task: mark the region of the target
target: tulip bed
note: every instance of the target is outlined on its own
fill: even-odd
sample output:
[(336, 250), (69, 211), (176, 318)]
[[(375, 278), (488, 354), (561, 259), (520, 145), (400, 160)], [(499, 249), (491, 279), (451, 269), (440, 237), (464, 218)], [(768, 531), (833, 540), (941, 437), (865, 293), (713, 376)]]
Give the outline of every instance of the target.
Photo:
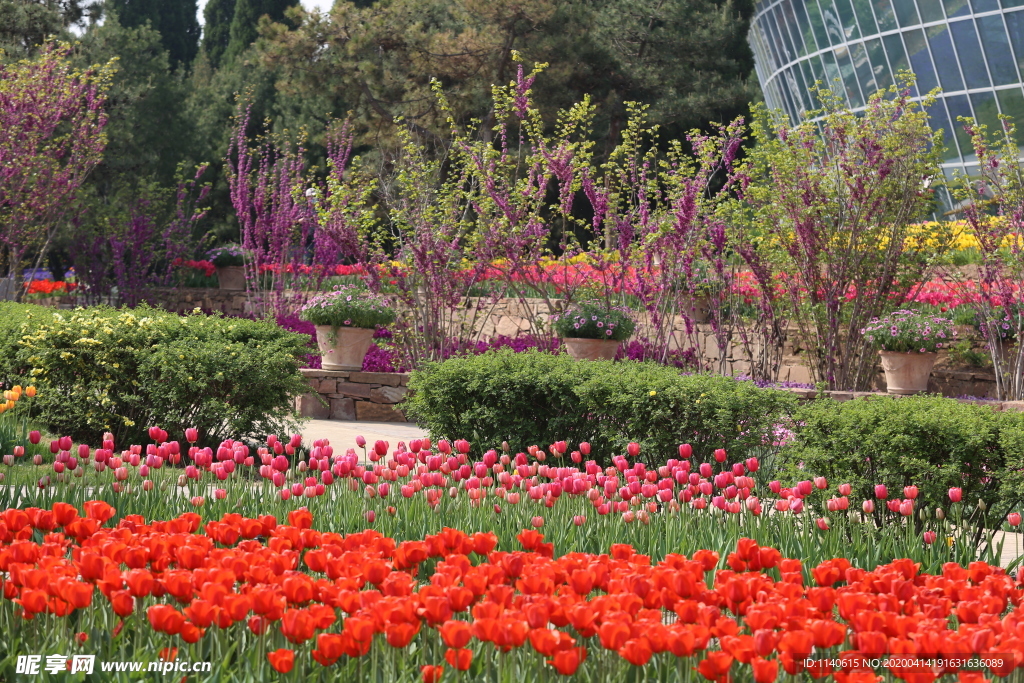
[[(75, 642), (78, 650), (117, 660), (162, 650), (164, 657), (212, 662), (257, 681), (288, 673), (297, 679), (438, 681), (446, 677), (499, 680), (575, 675), (583, 680), (624, 680), (633, 672), (644, 679), (772, 682), (784, 674), (858, 682), (881, 680), (868, 663), (889, 653), (886, 678), (927, 682), (949, 674), (963, 681), (982, 681), (984, 672), (1005, 678), (1024, 665), (1024, 588), (1002, 570), (980, 562), (944, 565), (941, 574), (924, 574), (907, 558), (867, 570), (839, 557), (809, 568), (809, 583), (802, 562), (742, 537), (722, 569), (718, 552), (670, 553), (658, 562), (627, 544), (611, 545), (609, 554), (570, 553), (555, 557), (555, 548), (536, 529), (518, 533), (518, 550), (497, 551), (497, 535), (446, 529), (421, 539), (398, 542), (372, 529), (347, 535), (313, 530), (311, 512), (293, 509), (285, 525), (269, 514), (253, 519), (234, 513), (206, 523), (193, 511), (162, 522), (130, 516), (108, 526), (116, 510), (102, 501), (89, 501), (82, 512), (68, 504), (0, 512), (0, 569), (4, 574), (0, 621), (7, 646), (43, 652)], [(969, 674), (967, 662), (975, 657), (988, 665)]]
[[(178, 651), (180, 659), (214, 662), (218, 678), (265, 680), (278, 676), (363, 680), (517, 679), (569, 675), (596, 681), (629, 679), (765, 681), (833, 676), (838, 680), (934, 680), (937, 673), (961, 675), (947, 660), (939, 671), (877, 665), (872, 674), (855, 671), (855, 654), (833, 673), (825, 670), (845, 651), (952, 659), (954, 655), (1000, 655), (986, 675), (1008, 676), (1024, 659), (1015, 617), (1022, 589), (999, 565), (1000, 547), (991, 542), (995, 519), (980, 534), (964, 522), (985, 512), (967, 508), (953, 489), (947, 515), (922, 515), (912, 484), (897, 499), (881, 488), (869, 500), (851, 500), (849, 486), (814, 477), (784, 487), (755, 456), (733, 463), (723, 448), (701, 463), (686, 443), (663, 465), (647, 468), (635, 443), (604, 468), (587, 459), (588, 445), (557, 443), (516, 454), (491, 450), (474, 462), (469, 442), (423, 441), (336, 450), (325, 439), (303, 447), (300, 437), (270, 438), (258, 449), (227, 440), (215, 449), (181, 445), (160, 428), (151, 428), (152, 443), (116, 450), (110, 434), (98, 450), (61, 437), (45, 448), (37, 436), (3, 460), (0, 507), (0, 634), (0, 677), (10, 677), (15, 655), (57, 648), (122, 660)], [(196, 443), (200, 434), (186, 429), (185, 442)], [(802, 669), (808, 651), (818, 663)]]

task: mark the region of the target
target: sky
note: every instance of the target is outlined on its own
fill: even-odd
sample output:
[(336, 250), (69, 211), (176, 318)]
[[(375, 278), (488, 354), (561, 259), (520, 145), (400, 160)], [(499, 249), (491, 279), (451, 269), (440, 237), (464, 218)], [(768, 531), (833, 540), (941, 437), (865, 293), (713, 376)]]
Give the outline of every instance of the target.
[[(319, 9), (325, 13), (333, 4), (333, 0), (301, 0), (302, 6), (308, 10)], [(198, 13), (200, 24), (203, 22), (203, 9), (206, 3), (206, 0), (198, 0)]]

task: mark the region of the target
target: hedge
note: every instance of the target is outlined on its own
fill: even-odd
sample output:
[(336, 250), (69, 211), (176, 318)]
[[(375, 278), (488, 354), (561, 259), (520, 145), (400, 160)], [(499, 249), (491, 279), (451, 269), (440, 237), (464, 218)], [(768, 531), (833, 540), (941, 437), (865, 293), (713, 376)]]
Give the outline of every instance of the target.
[(545, 449), (557, 440), (566, 440), (574, 449), (582, 440), (592, 443), (592, 456), (605, 463), (615, 453), (624, 453), (629, 441), (638, 441), (648, 463), (677, 457), (679, 443), (691, 443), (696, 461), (708, 461), (716, 448), (727, 447), (731, 459), (774, 452), (777, 426), (786, 422), (796, 407), (796, 399), (788, 392), (756, 388), (752, 383), (721, 377), (683, 374), (677, 369), (650, 363), (577, 360), (534, 350), (518, 353), (505, 349), (476, 356), (451, 358), (414, 371), (410, 380), (411, 395), (402, 406), (410, 417), (436, 438), (468, 438), (479, 451), (498, 446), (506, 440), (514, 453), (535, 444)]
[(271, 432), (286, 432), (298, 427), (293, 398), (309, 389), (299, 370), (308, 339), (267, 322), (196, 314), (182, 316), (143, 306), (127, 310), (99, 306), (63, 312), (36, 306), (5, 303), (0, 304), (0, 379), (9, 384), (36, 384), (40, 394), (31, 402), (32, 419), (45, 425), (51, 432), (95, 444), (105, 430), (113, 433), (117, 444), (144, 442), (148, 426), (157, 425), (180, 438), (185, 427), (198, 427), (204, 443), (214, 444), (225, 438), (260, 438)]

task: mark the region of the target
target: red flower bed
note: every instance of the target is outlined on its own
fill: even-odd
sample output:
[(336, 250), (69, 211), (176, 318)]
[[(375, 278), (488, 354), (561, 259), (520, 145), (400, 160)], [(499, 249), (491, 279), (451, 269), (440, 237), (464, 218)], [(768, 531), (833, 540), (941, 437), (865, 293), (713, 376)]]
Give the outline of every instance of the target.
[(478, 660), (509, 652), (541, 660), (559, 674), (573, 675), (595, 651), (612, 651), (636, 667), (655, 660), (678, 660), (710, 681), (726, 681), (741, 671), (759, 683), (776, 681), (782, 672), (851, 683), (877, 680), (878, 660), (889, 654), (888, 671), (898, 679), (920, 683), (960, 672), (960, 680), (982, 680), (963, 673), (969, 668), (1005, 677), (1024, 664), (1024, 588), (1000, 569), (977, 561), (966, 568), (949, 563), (939, 575), (922, 574), (911, 560), (898, 560), (867, 572), (838, 557), (806, 570), (799, 561), (742, 538), (721, 569), (719, 554), (704, 549), (689, 557), (672, 553), (656, 564), (627, 544), (613, 545), (608, 555), (574, 553), (558, 557), (539, 531), (518, 534), (521, 551), (499, 552), (494, 533), (468, 534), (452, 529), (401, 544), (372, 530), (344, 536), (312, 529), (313, 515), (304, 509), (292, 511), (286, 525), (269, 515), (254, 519), (232, 513), (203, 525), (199, 514), (187, 513), (173, 520), (148, 522), (137, 515), (123, 518), (114, 529), (103, 526), (116, 512), (107, 503), (90, 501), (83, 515), (69, 504), (0, 512), (0, 607), (32, 620), (39, 613), (67, 617), (76, 611), (110, 611), (124, 619), (144, 608), (150, 627), (173, 645), (195, 643), (242, 622), (249, 631), (288, 642), (265, 656), (277, 671), (288, 671), (306, 650), (322, 666), (369, 655), (372, 648), (405, 648), (418, 638), (422, 644), (409, 655), (421, 658), (423, 680), (436, 680), (447, 667), (467, 671)]

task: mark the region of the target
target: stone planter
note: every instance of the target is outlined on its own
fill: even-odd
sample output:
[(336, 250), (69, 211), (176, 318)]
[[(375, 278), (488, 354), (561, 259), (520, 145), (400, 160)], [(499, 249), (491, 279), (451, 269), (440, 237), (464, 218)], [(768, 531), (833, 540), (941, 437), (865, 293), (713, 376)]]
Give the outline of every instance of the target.
[(908, 395), (926, 392), (931, 371), (937, 357), (938, 353), (900, 352), (879, 351), (889, 394)]
[(568, 355), (576, 360), (583, 360), (614, 359), (620, 345), (620, 341), (599, 339), (571, 338), (562, 338)]
[(245, 270), (243, 266), (217, 266), (216, 271), (219, 282), (219, 288), (223, 290), (246, 290), (246, 281)]
[(315, 326), (318, 346), (322, 357), (322, 368), (326, 370), (339, 371), (361, 371), (364, 358), (372, 342), (374, 329), (343, 327), (339, 328), (323, 325)]

